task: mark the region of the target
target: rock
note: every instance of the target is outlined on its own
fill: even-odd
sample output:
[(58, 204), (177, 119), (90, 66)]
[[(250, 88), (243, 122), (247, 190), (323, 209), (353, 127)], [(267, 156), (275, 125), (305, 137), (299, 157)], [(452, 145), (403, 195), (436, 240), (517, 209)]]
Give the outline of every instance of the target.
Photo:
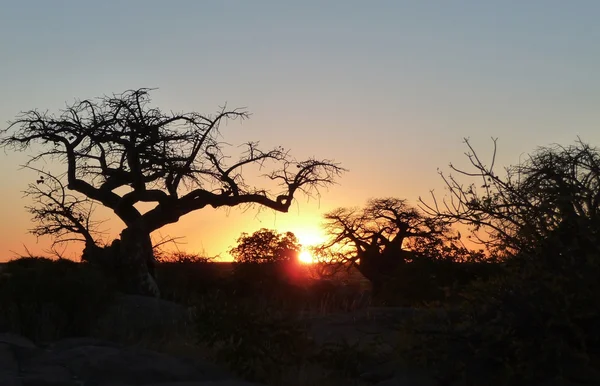
[(20, 378), (18, 377), (15, 377), (11, 378), (0, 378), (1, 385), (4, 386), (23, 386), (23, 384)]
[(6, 343), (0, 343), (0, 379), (16, 376), (19, 374), (19, 366), (18, 362), (10, 345)]
[(53, 365), (51, 366), (39, 366), (29, 369), (29, 371), (22, 371), (21, 375), (23, 386), (77, 386), (77, 383), (68, 370), (62, 366)]
[(404, 308), (388, 309), (370, 307), (370, 308), (358, 310), (351, 312), (322, 315), (315, 316), (307, 318), (309, 325), (309, 331), (315, 342), (320, 345), (329, 344), (347, 344), (361, 350), (372, 351), (377, 355), (393, 353), (393, 345), (401, 334), (397, 326), (398, 320), (405, 320), (413, 316), (413, 310)]
[(0, 343), (5, 343), (13, 346), (30, 349), (35, 349), (36, 345), (28, 339), (19, 335), (14, 334), (10, 333), (0, 333)]
[(162, 299), (137, 295), (121, 295), (116, 299), (114, 304), (108, 308), (103, 317), (98, 320), (93, 327), (94, 335), (107, 339), (121, 342), (145, 338), (166, 340), (182, 333), (190, 326), (191, 314), (187, 308), (179, 304)]
[(100, 346), (113, 347), (117, 348), (123, 346), (116, 343), (95, 338), (89, 337), (82, 337), (78, 338), (66, 338), (49, 344), (44, 347), (46, 350), (53, 351), (62, 351), (74, 348), (85, 346)]
[[(8, 360), (6, 356), (8, 351), (12, 355), (17, 362), (21, 362), (24, 358), (29, 358), (38, 354), (41, 350), (27, 338), (11, 333), (0, 334), (0, 346), (5, 346), (5, 349), (0, 351), (4, 351), (4, 354), (0, 354), (0, 363), (2, 363)], [(0, 364), (0, 368), (4, 367)]]
[(131, 324), (143, 326), (162, 325), (166, 323), (175, 324), (188, 321), (190, 316), (187, 308), (174, 302), (162, 299), (138, 295), (121, 295), (116, 299), (114, 304), (107, 311), (105, 317), (108, 321), (119, 320), (125, 320)]
[(161, 354), (147, 350), (124, 347), (113, 347), (109, 345), (91, 346), (70, 347), (63, 350), (49, 351), (22, 364), (22, 370), (28, 374), (36, 373), (37, 369), (46, 369), (59, 366), (69, 370), (70, 374), (85, 382), (93, 381), (100, 383), (105, 383), (118, 381), (123, 383), (137, 385), (146, 383), (218, 380), (232, 378), (223, 371), (216, 371), (214, 366), (208, 364), (204, 367), (195, 365)]
[[(258, 385), (240, 381), (219, 367), (209, 363), (182, 359), (139, 348), (127, 347), (110, 342), (88, 337), (66, 339), (49, 344), (41, 349), (23, 337), (12, 334), (0, 334), (0, 386), (79, 386), (86, 385), (109, 386), (137, 386), (141, 385), (184, 386), (200, 385), (211, 386), (245, 386)], [(24, 351), (29, 355), (19, 355), (17, 351)]]

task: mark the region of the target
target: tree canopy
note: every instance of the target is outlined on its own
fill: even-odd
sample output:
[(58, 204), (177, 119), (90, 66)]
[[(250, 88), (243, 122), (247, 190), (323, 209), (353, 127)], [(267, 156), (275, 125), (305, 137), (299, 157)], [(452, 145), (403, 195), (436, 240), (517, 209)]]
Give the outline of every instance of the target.
[[(126, 226), (110, 254), (127, 263), (130, 276), (143, 277), (142, 260), (150, 267), (154, 261), (149, 234), (168, 224), (177, 222), (183, 215), (209, 206), (215, 208), (254, 205), (286, 213), (298, 193), (311, 196), (333, 183), (345, 170), (332, 160), (310, 158), (297, 161), (283, 146), (264, 150), (257, 142), (249, 141), (236, 149), (221, 139), (220, 126), (223, 122), (249, 119), (249, 113), (242, 109), (221, 108), (214, 114), (167, 112), (151, 105), (150, 89), (143, 88), (100, 98), (75, 101), (57, 114), (36, 110), (23, 111), (8, 127), (0, 132), (0, 146), (15, 151), (31, 150), (35, 153), (25, 165), (41, 173), (50, 184), (36, 184), (28, 189), (35, 203), (30, 210), (39, 224), (34, 231), (37, 235), (52, 235), (67, 238), (71, 233), (81, 234), (86, 243), (86, 255), (92, 256), (97, 250), (93, 232), (84, 229), (90, 222), (84, 217), (90, 214), (84, 210), (94, 203), (110, 208)], [(64, 166), (64, 173), (53, 173), (38, 167), (43, 162)], [(140, 202), (150, 204), (145, 212), (139, 209)], [(250, 170), (259, 170), (260, 174), (248, 176)]]
[(295, 235), (291, 232), (279, 233), (273, 230), (263, 228), (251, 234), (243, 233), (237, 240), (237, 246), (233, 248), (228, 252), (234, 257), (234, 261), (240, 263), (269, 263), (290, 261), (297, 260), (302, 247)]
[[(422, 209), (430, 215), (449, 222), (466, 224), (471, 227), (473, 240), (486, 246), (494, 253), (508, 255), (521, 252), (530, 253), (558, 232), (570, 228), (571, 241), (578, 235), (592, 236), (589, 232), (597, 232), (600, 216), (600, 151), (579, 140), (574, 145), (566, 146), (556, 145), (538, 148), (521, 163), (504, 168), (504, 173), (497, 171), (495, 166), (496, 144), (495, 139), (491, 160), (486, 164), (476, 152), (468, 140), (464, 140), (469, 150), (466, 154), (471, 166), (469, 170), (456, 168), (450, 163), (450, 169), (458, 175), (440, 173), (449, 192), (447, 196), (439, 199), (434, 193), (430, 202), (420, 199)], [(459, 177), (475, 181), (466, 184)]]
[[(250, 116), (246, 110), (221, 108), (215, 115), (204, 115), (197, 113), (167, 113), (150, 105), (150, 89), (139, 89), (100, 99), (78, 101), (61, 112), (58, 116), (36, 110), (24, 112), (1, 134), (0, 145), (16, 150), (31, 149), (35, 143), (41, 151), (26, 163), (31, 165), (38, 161), (58, 161), (66, 166), (66, 187), (111, 209), (127, 224), (142, 221), (150, 232), (178, 220), (182, 215), (207, 206), (218, 207), (248, 204), (259, 204), (277, 211), (287, 212), (295, 194), (300, 191), (307, 194), (317, 193), (319, 187), (330, 185), (344, 171), (337, 163), (327, 160), (309, 159), (297, 162), (283, 147), (261, 150), (257, 141), (243, 144), (241, 155), (234, 161), (224, 151), (230, 146), (220, 140), (219, 126), (225, 120), (245, 120)], [(273, 169), (262, 174), (263, 178), (275, 182), (278, 189), (271, 192), (250, 184), (242, 172), (243, 167), (252, 164), (266, 167), (270, 163), (276, 165)], [(143, 214), (133, 206), (141, 202), (157, 203), (155, 208)]]
[(354, 266), (375, 285), (382, 281), (400, 265), (421, 257), (439, 257), (436, 251), (452, 238), (447, 223), (439, 219), (424, 215), (421, 211), (409, 205), (406, 200), (392, 197), (370, 199), (364, 208), (339, 208), (325, 214), (324, 228), (329, 235), (329, 240), (318, 248), (316, 255), (326, 263), (348, 268)]

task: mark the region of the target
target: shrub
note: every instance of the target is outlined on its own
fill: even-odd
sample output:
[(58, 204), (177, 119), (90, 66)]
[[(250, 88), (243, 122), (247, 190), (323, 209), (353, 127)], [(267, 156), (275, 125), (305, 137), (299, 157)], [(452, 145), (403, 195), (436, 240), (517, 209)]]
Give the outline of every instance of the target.
[(418, 307), (434, 303), (446, 303), (455, 301), (459, 293), (472, 283), (479, 281), (486, 281), (503, 273), (503, 265), (487, 262), (472, 262), (468, 263), (422, 258), (409, 263), (401, 265), (390, 277), (388, 281), (384, 283), (376, 301), (390, 306), (413, 306)]
[(225, 272), (222, 266), (217, 263), (205, 261), (180, 261), (176, 262), (164, 262), (157, 264), (156, 270), (157, 274), (157, 283), (161, 291), (161, 296), (165, 299), (188, 304), (198, 297), (220, 287), (223, 283), (223, 279), (229, 271)]
[(288, 366), (300, 364), (311, 351), (312, 343), (308, 336), (304, 325), (290, 312), (276, 303), (262, 298), (229, 299), (222, 293), (217, 292), (203, 298), (196, 306), (198, 335), (199, 342), (216, 349), (216, 358), (219, 362), (227, 364), (240, 375), (252, 380), (263, 381), (277, 377), (279, 371)]
[(0, 308), (3, 312), (0, 319), (4, 319), (4, 328), (23, 335), (35, 341), (46, 341), (65, 337), (87, 335), (92, 324), (113, 298), (114, 294), (114, 283), (90, 265), (66, 260), (55, 260), (27, 257), (8, 262), (3, 271), (6, 275), (0, 282)]
[[(546, 249), (539, 255), (514, 258), (506, 275), (494, 277), (487, 282), (477, 282), (463, 293), (463, 301), (456, 312), (447, 315), (445, 320), (438, 321), (435, 328), (426, 330), (424, 320), (414, 324), (406, 331), (412, 336), (414, 344), (403, 348), (407, 354), (422, 365), (435, 369), (444, 376), (460, 375), (467, 383), (480, 384), (485, 376), (487, 384), (529, 384), (554, 378), (563, 378), (578, 381), (584, 377), (586, 382), (600, 382), (600, 373), (598, 367), (600, 356), (600, 334), (596, 328), (600, 323), (598, 308), (600, 301), (600, 255), (590, 256), (585, 264), (581, 258), (565, 256), (559, 249), (553, 251)], [(560, 263), (551, 255), (561, 255)], [(559, 264), (549, 266), (549, 259)]]
[(252, 262), (248, 262), (234, 263), (233, 270), (233, 280), (240, 286), (251, 293), (270, 294), (277, 288), (288, 281), (291, 276), (293, 271), (298, 268), (298, 263), (294, 261), (280, 261), (276, 262), (268, 262), (264, 263)]

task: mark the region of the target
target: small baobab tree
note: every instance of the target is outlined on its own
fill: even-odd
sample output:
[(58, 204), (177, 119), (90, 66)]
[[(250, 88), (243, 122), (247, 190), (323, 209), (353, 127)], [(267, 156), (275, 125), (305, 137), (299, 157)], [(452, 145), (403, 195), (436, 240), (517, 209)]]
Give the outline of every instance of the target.
[[(219, 126), (222, 122), (248, 119), (249, 114), (246, 110), (221, 108), (215, 115), (205, 115), (195, 112), (185, 113), (165, 112), (150, 105), (150, 89), (137, 89), (110, 96), (76, 101), (55, 115), (36, 110), (27, 111), (19, 115), (8, 127), (0, 132), (0, 146), (17, 151), (33, 150), (36, 154), (25, 164), (33, 168), (39, 161), (50, 161), (64, 166), (66, 170), (60, 175), (46, 172), (62, 184), (64, 194), (71, 194), (77, 202), (93, 202), (110, 209), (126, 225), (118, 238), (106, 249), (99, 248), (88, 228), (88, 236), (77, 224), (86, 226), (76, 215), (67, 223), (60, 223), (70, 214), (66, 211), (52, 221), (49, 203), (53, 199), (40, 201), (47, 212), (39, 212), (44, 220), (48, 219), (61, 230), (50, 227), (42, 228), (40, 234), (77, 233), (84, 236), (86, 244), (84, 255), (88, 260), (110, 260), (116, 264), (125, 291), (156, 296), (160, 294), (153, 276), (154, 259), (150, 234), (166, 225), (177, 222), (183, 215), (209, 206), (215, 208), (255, 205), (286, 213), (297, 194), (318, 194), (320, 188), (329, 186), (345, 170), (333, 161), (316, 159), (297, 161), (282, 146), (263, 151), (257, 142), (247, 142), (233, 154), (225, 152), (232, 147), (221, 141)], [(248, 170), (261, 169), (262, 174), (248, 178)], [(268, 188), (253, 185), (261, 178), (267, 181)], [(152, 207), (146, 211), (139, 209), (140, 202)]]
[(381, 287), (389, 277), (399, 266), (422, 256), (435, 257), (430, 255), (445, 241), (451, 241), (448, 228), (445, 222), (424, 215), (419, 210), (408, 205), (406, 200), (395, 198), (370, 199), (364, 208), (338, 208), (326, 214), (324, 228), (330, 239), (314, 252), (327, 264), (347, 268), (356, 267), (372, 284), (374, 293), (378, 292)]

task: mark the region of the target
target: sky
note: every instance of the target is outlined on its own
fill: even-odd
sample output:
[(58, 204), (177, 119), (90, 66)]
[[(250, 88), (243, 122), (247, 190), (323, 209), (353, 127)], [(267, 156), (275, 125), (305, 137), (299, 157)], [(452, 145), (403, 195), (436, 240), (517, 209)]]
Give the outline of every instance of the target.
[[(569, 145), (579, 137), (593, 145), (600, 145), (600, 44), (600, 2), (595, 0), (385, 1), (275, 1), (115, 0), (93, 1), (0, 0), (0, 124), (3, 128), (21, 111), (37, 108), (54, 112), (77, 99), (91, 98), (143, 87), (158, 88), (152, 93), (153, 104), (166, 110), (214, 113), (220, 106), (245, 107), (253, 114), (250, 120), (221, 127), (224, 138), (235, 145), (249, 139), (258, 140), (266, 147), (283, 145), (299, 158), (315, 157), (333, 159), (349, 170), (336, 185), (310, 201), (300, 196), (288, 213), (202, 209), (159, 231), (162, 237), (186, 237), (179, 249), (224, 257), (241, 232), (252, 232), (262, 227), (295, 232), (304, 244), (318, 241), (322, 214), (338, 206), (361, 206), (368, 198), (394, 196), (416, 203), (418, 197), (444, 188), (436, 169), (448, 170), (448, 163), (464, 164), (464, 137), (468, 137), (483, 156), (491, 155), (492, 137), (498, 137), (498, 162), (503, 165), (513, 164), (537, 147), (554, 143)], [(0, 261), (25, 253), (25, 247), (34, 253), (48, 248), (50, 240), (27, 234), (32, 225), (22, 192), (37, 176), (20, 168), (27, 155), (0, 151)], [(118, 234), (123, 224), (113, 219), (105, 224), (110, 236)], [(66, 252), (76, 255), (76, 246)]]

